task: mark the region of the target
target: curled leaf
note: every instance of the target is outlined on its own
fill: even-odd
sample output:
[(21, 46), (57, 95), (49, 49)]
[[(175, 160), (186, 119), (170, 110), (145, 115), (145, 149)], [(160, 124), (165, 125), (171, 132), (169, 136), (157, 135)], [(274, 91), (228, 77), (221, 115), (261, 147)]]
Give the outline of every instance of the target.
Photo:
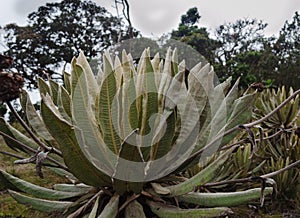
[(28, 158), (18, 160), (14, 161), (14, 164), (25, 164), (32, 163), (36, 161), (36, 155), (32, 156)]
[(42, 171), (42, 166), (45, 159), (46, 159), (49, 152), (46, 152), (43, 151), (39, 152), (36, 156), (36, 170), (37, 174), (40, 178), (44, 178)]

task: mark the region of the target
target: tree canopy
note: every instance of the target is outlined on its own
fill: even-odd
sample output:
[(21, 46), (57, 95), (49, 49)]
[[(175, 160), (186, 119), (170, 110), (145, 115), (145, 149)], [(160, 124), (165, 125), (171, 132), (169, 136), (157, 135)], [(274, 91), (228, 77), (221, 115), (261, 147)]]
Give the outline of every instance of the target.
[(300, 89), (300, 15), (297, 11), (293, 17), (291, 21), (286, 21), (280, 32), (278, 37), (272, 46), (273, 52), (276, 56), (278, 60), (277, 70), (272, 74), (270, 76), (273, 80), (277, 81), (278, 85), (285, 85), (287, 84), (297, 89)]
[(69, 63), (74, 56), (77, 55), (80, 48), (90, 58), (96, 57), (104, 49), (122, 39), (129, 38), (127, 29), (119, 18), (113, 16), (104, 8), (95, 4), (91, 1), (71, 0), (64, 0), (58, 3), (48, 3), (44, 6), (42, 6), (35, 12), (28, 15), (28, 24), (25, 26), (19, 26), (15, 24), (10, 24), (6, 25), (5, 29), (7, 33), (5, 37), (7, 45), (9, 49), (4, 53), (14, 58), (14, 66), (25, 78), (29, 88), (36, 87), (37, 76), (44, 77), (48, 76), (56, 78), (61, 78), (61, 72), (58, 71), (64, 63)]
[(181, 16), (181, 22), (180, 22), (177, 30), (173, 30), (171, 33), (171, 38), (175, 40), (178, 40), (191, 46), (207, 59), (210, 61), (212, 61), (214, 57), (214, 50), (216, 46), (217, 41), (209, 37), (209, 33), (206, 28), (203, 27), (199, 28), (197, 24), (199, 20), (201, 17), (199, 14), (198, 10), (196, 7), (189, 9), (186, 14)]
[(262, 58), (265, 54), (265, 41), (263, 33), (264, 30), (267, 26), (267, 24), (259, 20), (253, 19), (240, 19), (233, 23), (227, 23), (219, 26), (216, 30), (215, 35), (219, 43), (219, 47), (215, 51), (214, 65), (219, 77), (223, 80), (231, 76), (232, 76), (235, 81), (238, 77), (242, 77), (240, 85), (245, 86), (254, 82), (259, 78), (264, 78), (264, 69), (267, 67)]
[[(28, 88), (35, 88), (38, 75), (42, 77), (61, 78), (61, 69), (64, 64), (70, 62), (73, 57), (77, 55), (81, 48), (89, 59), (95, 58), (105, 49), (123, 40), (135, 37), (140, 34), (132, 26), (129, 15), (129, 5), (127, 0), (115, 1), (117, 12), (119, 3), (123, 8), (123, 18), (113, 16), (102, 7), (88, 0), (64, 0), (58, 3), (49, 3), (28, 15), (28, 23), (25, 27), (14, 24), (9, 24), (5, 26), (6, 33), (5, 38), (8, 49), (5, 54), (14, 58), (14, 67), (25, 77)], [(199, 10), (195, 7), (190, 9), (182, 16), (177, 28), (161, 38), (164, 47), (176, 47), (179, 41), (194, 48), (198, 52), (209, 62), (213, 65), (218, 76), (221, 81), (231, 76), (235, 80), (240, 77), (242, 87), (247, 88), (251, 83), (262, 82), (268, 85), (278, 86), (282, 85), (291, 86), (296, 89), (300, 88), (300, 71), (299, 67), (300, 53), (300, 36), (300, 16), (297, 11), (291, 21), (286, 21), (277, 36), (266, 37), (264, 32), (267, 24), (260, 20), (254, 19), (240, 19), (234, 22), (225, 23), (216, 28), (213, 36), (207, 28), (198, 25), (201, 18)], [(144, 50), (138, 48), (151, 46), (154, 52), (162, 49), (161, 43), (148, 39), (142, 39), (122, 46), (118, 49), (130, 48), (130, 52)], [(191, 55), (187, 58), (196, 60), (185, 60), (192, 63), (198, 62), (199, 56)], [(127, 26), (123, 23), (125, 19)]]
[(296, 89), (300, 89), (300, 71), (299, 67), (300, 55), (299, 47), (300, 41), (300, 17), (298, 12), (296, 12), (291, 22), (287, 21), (281, 30), (278, 37), (267, 37), (264, 33), (267, 24), (260, 20), (247, 18), (223, 24), (216, 28), (214, 37), (210, 35), (206, 28), (202, 27), (198, 27), (197, 23), (201, 17), (197, 8), (191, 8), (181, 17), (181, 21), (177, 29), (171, 32), (170, 37), (188, 44), (198, 51), (202, 55), (213, 65), (218, 76), (221, 81), (231, 76), (235, 80), (240, 77), (241, 81), (240, 83), (242, 87), (247, 88), (251, 83), (262, 82), (268, 85), (278, 86), (282, 85), (291, 86)]

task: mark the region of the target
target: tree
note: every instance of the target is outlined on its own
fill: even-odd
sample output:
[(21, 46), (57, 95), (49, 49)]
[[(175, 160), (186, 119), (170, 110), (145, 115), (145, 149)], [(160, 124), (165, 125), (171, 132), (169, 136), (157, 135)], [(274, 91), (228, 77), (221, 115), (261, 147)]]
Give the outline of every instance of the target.
[[(216, 49), (214, 66), (220, 79), (223, 80), (231, 76), (232, 76), (235, 81), (238, 77), (241, 77), (241, 86), (246, 88), (251, 83), (263, 80), (265, 79), (266, 69), (271, 70), (269, 67), (274, 65), (265, 61), (267, 56), (271, 55), (270, 51), (268, 41), (263, 34), (264, 29), (266, 28), (267, 24), (261, 21), (254, 19), (240, 19), (233, 23), (228, 23), (219, 26), (216, 30), (215, 34), (220, 46)], [(268, 58), (268, 60), (273, 60), (272, 58)]]
[(198, 10), (195, 6), (194, 8), (189, 9), (185, 15), (182, 15), (181, 20), (181, 24), (179, 25), (185, 25), (191, 27), (195, 25), (197, 23), (201, 17), (199, 14)]
[(262, 48), (257, 50), (252, 50), (246, 51), (239, 53), (232, 57), (224, 63), (215, 63), (215, 68), (218, 73), (219, 78), (223, 81), (230, 76), (232, 76), (234, 80), (238, 79), (240, 77), (241, 82), (240, 83), (240, 87), (247, 88), (251, 84), (259, 82), (260, 83), (264, 83), (266, 85), (274, 85), (274, 80), (271, 79), (277, 68), (278, 64), (278, 59), (272, 51), (271, 47), (269, 47), (269, 42), (264, 42)]
[(198, 10), (195, 6), (194, 8), (189, 9), (186, 14), (181, 16), (181, 21), (179, 25), (177, 30), (173, 30), (171, 33), (171, 39), (178, 40), (189, 45), (202, 55), (210, 62), (212, 62), (214, 58), (214, 51), (216, 47), (216, 41), (213, 39), (209, 37), (209, 33), (206, 28), (197, 26), (197, 22), (199, 21), (201, 17), (199, 14)]
[(44, 6), (40, 7), (37, 11), (28, 15), (28, 25), (24, 26), (19, 26), (15, 24), (10, 24), (5, 27), (6, 32), (6, 42), (9, 49), (5, 53), (14, 58), (14, 67), (23, 75), (27, 82), (29, 88), (36, 87), (37, 76), (45, 78), (47, 75), (53, 78), (61, 78), (61, 73), (58, 71), (64, 63), (69, 63), (74, 56), (78, 54), (79, 49), (83, 50), (86, 55), (91, 58), (96, 57), (104, 49), (121, 40), (128, 38), (128, 31), (119, 18), (115, 17), (110, 14), (102, 7), (98, 6), (91, 1), (71, 0), (64, 0), (59, 3), (48, 3)]
[[(261, 82), (267, 85), (278, 86), (284, 85), (293, 87), (296, 89), (300, 88), (300, 67), (300, 14), (296, 12), (291, 22), (287, 21), (281, 30), (278, 38), (273, 36), (267, 38), (264, 34), (264, 31), (267, 26), (263, 21), (255, 19), (240, 19), (234, 22), (221, 25), (215, 30), (215, 37), (211, 37), (206, 29), (196, 26), (201, 17), (198, 12), (197, 8), (190, 8), (186, 14), (182, 16), (177, 30), (173, 30), (170, 37), (191, 46), (208, 60), (214, 67), (219, 79), (223, 81), (230, 76), (235, 80), (241, 78), (240, 86), (246, 88), (251, 84), (257, 82)], [(173, 47), (171, 43), (167, 42)]]
[(128, 25), (128, 30), (129, 36), (130, 38), (134, 38), (135, 33), (133, 28), (130, 16), (130, 8), (128, 0), (114, 0), (116, 11), (119, 18), (120, 16), (119, 9), (119, 5), (121, 5), (122, 9), (122, 14), (124, 19), (127, 21)]
[(275, 54), (279, 61), (278, 65), (278, 69), (272, 76), (278, 85), (290, 86), (296, 89), (300, 89), (300, 29), (300, 15), (297, 11), (293, 17), (291, 22), (287, 21), (285, 23), (279, 34), (278, 39), (274, 42), (273, 49)]
[(280, 86), (284, 85), (289, 87), (300, 88), (299, 82), (300, 76), (300, 45), (300, 18), (299, 13), (296, 12), (291, 22), (286, 21), (277, 38), (264, 36), (263, 32), (267, 24), (255, 19), (250, 20), (246, 19), (222, 25), (216, 30), (216, 35), (221, 45), (216, 51), (216, 61), (214, 65), (219, 78), (222, 80), (232, 75), (234, 79), (241, 77), (241, 86), (245, 88), (250, 84), (256, 82), (268, 82), (272, 81), (272, 85), (276, 86)]

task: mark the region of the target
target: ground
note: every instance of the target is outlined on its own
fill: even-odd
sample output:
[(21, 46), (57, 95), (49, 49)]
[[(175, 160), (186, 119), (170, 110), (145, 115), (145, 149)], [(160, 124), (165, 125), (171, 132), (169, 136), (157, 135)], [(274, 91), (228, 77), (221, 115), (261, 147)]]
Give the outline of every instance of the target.
[[(5, 156), (0, 153), (0, 169), (2, 169), (17, 177), (41, 186), (51, 188), (52, 185), (56, 183), (67, 182), (65, 179), (52, 172), (52, 171), (47, 169), (43, 169), (44, 175), (44, 180), (38, 177), (35, 172), (35, 166), (32, 164), (20, 165), (16, 165), (12, 162), (17, 159)], [(6, 191), (0, 191), (0, 218), (18, 217), (19, 218), (46, 217), (51, 217), (51, 215), (35, 211), (31, 209), (28, 206), (17, 203)], [(0, 150), (8, 151), (13, 153), (11, 149), (7, 148), (4, 144), (2, 139), (0, 139)]]

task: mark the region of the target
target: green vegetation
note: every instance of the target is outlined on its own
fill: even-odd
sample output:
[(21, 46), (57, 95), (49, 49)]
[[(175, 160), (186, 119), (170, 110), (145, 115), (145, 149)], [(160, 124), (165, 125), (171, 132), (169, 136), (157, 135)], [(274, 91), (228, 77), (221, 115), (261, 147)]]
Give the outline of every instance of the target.
[[(74, 184), (55, 183), (53, 189), (35, 185), (1, 170), (0, 182), (15, 200), (47, 213), (57, 212), (78, 217), (86, 215), (93, 216), (131, 216), (133, 210), (135, 215), (168, 217), (176, 214), (184, 216), (218, 216), (232, 213), (230, 207), (258, 199), (263, 206), (265, 196), (272, 194), (273, 187), (266, 187), (270, 180), (259, 177), (264, 183), (258, 188), (247, 187), (239, 191), (205, 194), (200, 194), (195, 187), (204, 187), (207, 183), (219, 181), (219, 173), (234, 150), (238, 149), (236, 145), (226, 149), (224, 147), (236, 137), (242, 124), (245, 128), (253, 128), (256, 123), (244, 124), (252, 117), (252, 106), (258, 92), (249, 90), (238, 98), (238, 82), (231, 87), (230, 78), (221, 84), (213, 85), (214, 73), (211, 67), (200, 63), (191, 70), (188, 78), (184, 81), (185, 73), (184, 61), (178, 64), (176, 51), (168, 50), (165, 61), (161, 62), (158, 53), (152, 60), (148, 48), (143, 53), (136, 68), (130, 55), (123, 51), (121, 61), (117, 56), (113, 65), (110, 55), (106, 52), (103, 57), (103, 69), (96, 79), (83, 53), (73, 60), (71, 74), (65, 73), (65, 85), (61, 86), (51, 79), (48, 84), (39, 78), (39, 88), (42, 99), (40, 117), (25, 90), (21, 95), (21, 104), (26, 116), (27, 124), (15, 114), (30, 138), (1, 119), (0, 132), (9, 147), (24, 153), (23, 157), (18, 158), (14, 164), (35, 163), (37, 173), (41, 178), (45, 177), (44, 166), (52, 169), (70, 179)], [(200, 166), (202, 168), (192, 176), (185, 173)], [(15, 111), (10, 103), (6, 102), (12, 111)]]
[[(124, 39), (138, 37), (138, 33), (132, 28), (128, 12), (126, 18), (125, 1), (115, 2), (124, 6), (123, 14), (130, 27), (123, 25), (120, 19), (111, 15), (103, 8), (89, 1), (64, 0), (59, 3), (48, 3), (29, 15), (29, 24), (23, 27), (12, 24), (5, 26), (6, 42), (9, 48), (6, 52), (15, 58), (15, 65), (10, 57), (0, 55), (0, 116), (0, 191), (0, 217), (192, 217), (243, 216), (255, 211), (258, 215), (280, 213), (290, 210), (300, 213), (299, 159), (300, 155), (299, 50), (299, 15), (297, 11), (292, 20), (286, 22), (277, 37), (266, 37), (263, 32), (267, 24), (255, 19), (244, 19), (221, 25), (215, 30), (216, 37), (211, 37), (206, 28), (198, 27), (197, 23), (201, 17), (197, 8), (191, 8), (181, 19), (178, 28), (158, 41), (142, 38), (115, 46), (116, 52), (112, 55), (104, 49)], [(42, 101), (36, 105), (32, 103), (28, 93), (22, 89), (25, 81), (28, 89), (38, 87)], [(57, 69), (70, 62), (70, 72), (56, 73)], [(102, 54), (101, 67), (96, 69), (97, 59)], [(9, 120), (3, 118), (7, 109), (11, 110)], [(194, 47), (195, 53), (186, 51), (187, 45)], [(13, 73), (6, 69), (14, 67), (21, 73)], [(186, 45), (176, 50), (177, 42), (182, 42)], [(12, 101), (19, 97), (21, 108)], [(254, 209), (245, 208), (250, 204)], [(216, 81), (217, 75), (222, 81)], [(213, 64), (215, 71), (208, 62)]]
[(264, 35), (264, 31), (267, 26), (263, 21), (255, 19), (240, 19), (235, 22), (223, 24), (216, 28), (212, 37), (206, 28), (196, 26), (201, 17), (198, 12), (197, 8), (190, 8), (182, 18), (177, 30), (172, 31), (171, 38), (181, 41), (191, 46), (208, 60), (215, 68), (216, 73), (221, 81), (226, 80), (230, 75), (235, 80), (241, 77), (240, 86), (245, 89), (252, 83), (262, 82), (266, 85), (274, 87), (280, 87), (284, 85), (295, 89), (299, 89), (300, 71), (299, 67), (300, 55), (300, 15), (297, 11), (291, 20), (285, 22), (277, 37), (272, 36), (268, 37)]
[[(272, 178), (276, 184), (276, 196), (273, 201), (268, 207), (270, 211), (277, 211), (283, 213), (286, 211), (295, 211), (299, 213), (300, 198), (299, 181), (300, 177), (299, 170), (296, 166), (299, 165), (299, 132), (300, 113), (299, 94), (294, 98), (290, 98), (295, 93), (291, 88), (288, 93), (283, 86), (282, 88), (277, 90), (271, 89), (266, 89), (260, 93), (255, 103), (255, 107), (253, 115), (253, 119), (261, 119), (267, 114), (271, 112), (289, 98), (292, 99), (278, 111), (251, 130), (247, 129), (233, 140), (233, 143), (240, 144), (240, 147), (234, 152), (226, 163), (222, 172), (219, 176), (220, 182), (206, 184), (205, 188), (216, 191), (219, 190), (226, 190), (230, 191), (248, 187), (249, 183), (256, 181), (258, 185), (261, 181), (260, 178)], [(294, 164), (294, 168), (290, 167)]]
[(45, 79), (49, 76), (61, 81), (61, 74), (58, 68), (65, 64), (70, 62), (75, 55), (78, 55), (79, 49), (84, 50), (88, 57), (93, 58), (95, 57), (106, 48), (118, 42), (118, 40), (129, 38), (126, 26), (123, 25), (120, 19), (112, 15), (104, 8), (91, 1), (71, 0), (65, 0), (60, 2), (48, 3), (40, 8), (36, 11), (28, 15), (28, 25), (24, 26), (19, 26), (13, 23), (6, 25), (4, 29), (6, 33), (6, 45), (10, 49), (4, 53), (14, 58), (14, 66), (27, 80), (27, 88), (37, 88), (37, 78), (41, 77)]
[[(51, 188), (53, 184), (61, 182), (66, 182), (67, 180), (48, 169), (44, 169), (47, 176), (43, 179), (39, 178), (36, 174), (34, 165), (17, 165), (13, 163), (16, 159), (16, 158), (11, 157), (3, 155), (0, 155), (0, 169), (5, 170), (12, 175), (16, 176), (22, 179), (26, 179), (26, 180), (35, 184), (43, 186), (49, 188)], [(0, 217), (47, 217), (51, 216), (47, 213), (40, 212), (32, 209), (26, 205), (18, 203), (6, 192), (8, 191), (3, 191), (3, 187), (1, 187), (0, 196)], [(4, 140), (0, 137), (0, 150), (6, 152), (11, 152), (17, 155), (19, 152), (14, 152), (6, 146)]]

